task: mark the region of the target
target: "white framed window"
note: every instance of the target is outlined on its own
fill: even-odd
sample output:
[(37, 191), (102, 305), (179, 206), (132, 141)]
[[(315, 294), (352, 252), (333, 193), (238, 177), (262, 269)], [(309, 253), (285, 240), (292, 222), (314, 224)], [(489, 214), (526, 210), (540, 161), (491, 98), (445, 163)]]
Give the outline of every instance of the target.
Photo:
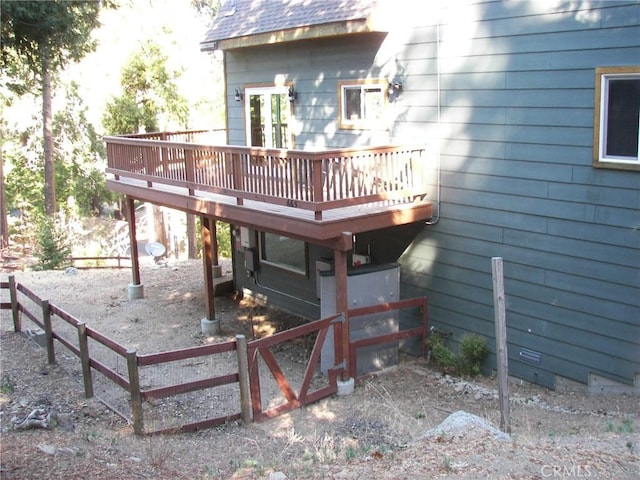
[(631, 67), (601, 67), (596, 69), (594, 135), (594, 145), (593, 166), (601, 168), (608, 168), (632, 170), (640, 170), (640, 65)]
[(357, 129), (380, 128), (383, 119), (384, 109), (388, 101), (386, 80), (372, 79), (340, 81), (338, 85), (339, 115), (339, 127), (345, 129)]

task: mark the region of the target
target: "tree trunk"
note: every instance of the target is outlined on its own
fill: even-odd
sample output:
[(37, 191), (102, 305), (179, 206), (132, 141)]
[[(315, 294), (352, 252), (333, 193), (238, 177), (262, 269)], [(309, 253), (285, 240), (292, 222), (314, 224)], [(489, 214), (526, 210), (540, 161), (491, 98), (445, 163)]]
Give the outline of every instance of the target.
[(55, 179), (55, 172), (53, 144), (52, 116), (51, 95), (51, 85), (50, 62), (45, 51), (41, 56), (42, 60), (42, 87), (43, 109), (43, 127), (44, 149), (44, 188), (45, 214), (51, 216), (55, 214), (56, 210)]
[(188, 247), (188, 259), (197, 259), (197, 249), (196, 228), (195, 215), (187, 213), (186, 222), (187, 237)]
[(7, 211), (5, 199), (5, 183), (3, 169), (3, 162), (1, 148), (0, 151), (0, 249), (7, 247), (9, 238), (7, 218)]

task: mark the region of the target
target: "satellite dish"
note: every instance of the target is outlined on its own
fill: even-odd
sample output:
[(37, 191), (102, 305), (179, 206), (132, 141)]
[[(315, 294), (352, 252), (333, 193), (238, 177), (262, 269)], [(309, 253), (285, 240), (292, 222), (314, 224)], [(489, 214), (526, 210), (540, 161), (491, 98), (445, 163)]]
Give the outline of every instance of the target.
[(145, 250), (147, 254), (155, 258), (161, 257), (165, 254), (166, 250), (165, 246), (158, 242), (151, 242), (145, 245)]

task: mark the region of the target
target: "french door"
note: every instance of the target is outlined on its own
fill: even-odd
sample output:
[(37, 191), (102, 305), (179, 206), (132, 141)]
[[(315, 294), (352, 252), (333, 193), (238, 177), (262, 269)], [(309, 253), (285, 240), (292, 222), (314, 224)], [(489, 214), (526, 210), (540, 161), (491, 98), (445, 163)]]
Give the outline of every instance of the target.
[(291, 120), (292, 116), (291, 107), (288, 97), (288, 86), (280, 87), (261, 87), (245, 89), (245, 103), (246, 137), (247, 144), (251, 146), (259, 146), (267, 148), (293, 148), (293, 141), (291, 129)]

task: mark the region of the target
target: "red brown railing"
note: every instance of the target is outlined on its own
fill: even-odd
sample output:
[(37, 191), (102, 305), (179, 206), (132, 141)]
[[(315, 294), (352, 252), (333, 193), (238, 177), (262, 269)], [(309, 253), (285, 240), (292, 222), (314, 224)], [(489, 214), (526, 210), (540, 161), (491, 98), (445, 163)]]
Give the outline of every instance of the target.
[(149, 188), (155, 183), (183, 187), (192, 195), (199, 191), (235, 197), (239, 206), (246, 199), (314, 211), (316, 219), (321, 220), (323, 210), (377, 202), (405, 203), (428, 194), (421, 174), (425, 155), (425, 149), (393, 146), (357, 148), (311, 152), (307, 151), (195, 143), (214, 138), (210, 132), (198, 131), (105, 137), (108, 159), (108, 172), (118, 180), (122, 177), (146, 181)]

